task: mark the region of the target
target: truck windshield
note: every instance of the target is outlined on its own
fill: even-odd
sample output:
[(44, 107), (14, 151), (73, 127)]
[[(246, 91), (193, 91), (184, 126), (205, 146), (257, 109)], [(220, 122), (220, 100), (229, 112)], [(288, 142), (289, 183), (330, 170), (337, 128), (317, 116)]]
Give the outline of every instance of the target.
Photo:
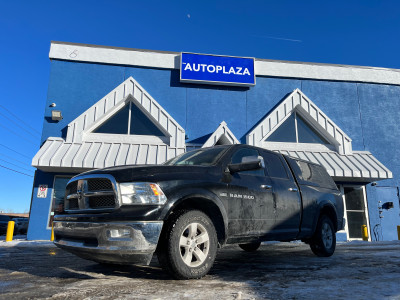
[(180, 155), (164, 163), (164, 165), (195, 165), (206, 166), (215, 164), (221, 155), (223, 151), (227, 149), (227, 147), (216, 147), (214, 148), (202, 149), (190, 151)]

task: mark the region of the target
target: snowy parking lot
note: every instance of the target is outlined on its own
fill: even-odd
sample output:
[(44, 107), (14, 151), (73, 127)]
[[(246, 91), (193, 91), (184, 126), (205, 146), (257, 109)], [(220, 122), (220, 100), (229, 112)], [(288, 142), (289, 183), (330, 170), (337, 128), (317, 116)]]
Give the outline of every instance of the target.
[(199, 280), (179, 281), (173, 280), (161, 270), (155, 257), (149, 267), (119, 266), (105, 266), (78, 258), (53, 246), (50, 242), (29, 242), (20, 240), (8, 243), (0, 240), (0, 299), (48, 298), (55, 299), (400, 299), (400, 242), (355, 242), (339, 244), (335, 254), (329, 258), (321, 258), (314, 256), (307, 245), (300, 243), (278, 243), (264, 244), (256, 253), (247, 253), (234, 246), (220, 249), (215, 263), (209, 275)]

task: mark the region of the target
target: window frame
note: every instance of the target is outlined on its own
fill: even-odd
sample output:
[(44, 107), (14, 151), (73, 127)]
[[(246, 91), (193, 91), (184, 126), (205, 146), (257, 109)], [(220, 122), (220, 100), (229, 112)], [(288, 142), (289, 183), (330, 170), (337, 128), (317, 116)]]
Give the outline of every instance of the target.
[[(317, 145), (321, 145), (326, 146), (331, 145), (331, 144), (328, 139), (315, 128), (308, 123), (306, 118), (305, 118), (295, 110), (289, 115), (288, 116), (279, 126), (264, 139), (264, 142), (269, 143), (284, 143), (299, 144), (310, 145), (308, 144)], [(294, 116), (294, 122), (295, 136), (296, 140), (295, 142), (289, 141), (272, 141), (268, 140), (280, 127), (282, 125), (292, 116)], [(299, 142), (298, 118), (300, 118), (303, 123), (306, 124), (319, 139), (325, 143), (309, 143)]]
[[(362, 240), (362, 238), (350, 238), (348, 225), (349, 225), (347, 213), (346, 198), (345, 200), (344, 188), (346, 188), (361, 189), (363, 194), (364, 212), (366, 220), (368, 233), (368, 241), (372, 241), (370, 225), (369, 216), (369, 210), (365, 186), (361, 185), (343, 184), (339, 184), (339, 189), (342, 195), (342, 198), (344, 210), (344, 217), (346, 221), (345, 224), (345, 228), (338, 232), (345, 232), (348, 241), (358, 240)], [(355, 210), (349, 210), (350, 212), (353, 211), (357, 211)]]
[(276, 153), (263, 150), (261, 155), (264, 157), (263, 155), (265, 152), (265, 155), (272, 155), (276, 157), (280, 162), (283, 169), (285, 171), (286, 177), (281, 177), (271, 176), (271, 174), (269, 174), (268, 162), (269, 161), (264, 158), (265, 168), (264, 172), (268, 177), (273, 178), (284, 180), (290, 180), (291, 173), (288, 170), (288, 166), (286, 162), (282, 156)]
[[(154, 120), (152, 116), (128, 97), (128, 99), (119, 105), (114, 107), (113, 110), (108, 113), (98, 120), (88, 128), (82, 132), (82, 140), (89, 142), (98, 142), (121, 143), (129, 143), (133, 144), (138, 143), (142, 144), (163, 145), (170, 145), (172, 136), (170, 133)], [(142, 113), (146, 115), (151, 122), (164, 134), (164, 136), (148, 135), (134, 135), (130, 134), (131, 106), (135, 105)], [(128, 134), (102, 133), (98, 133), (92, 132), (101, 126), (121, 110), (122, 110), (125, 105), (129, 104), (128, 130)]]

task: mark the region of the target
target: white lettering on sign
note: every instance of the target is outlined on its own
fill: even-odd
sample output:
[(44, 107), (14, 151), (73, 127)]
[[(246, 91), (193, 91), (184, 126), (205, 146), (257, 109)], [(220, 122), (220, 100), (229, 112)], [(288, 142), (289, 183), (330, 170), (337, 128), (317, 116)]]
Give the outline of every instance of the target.
[(37, 198), (45, 198), (47, 197), (48, 185), (39, 185), (39, 186), (37, 194)]
[(201, 64), (192, 63), (194, 64), (188, 63), (182, 63), (184, 66), (185, 64), (184, 71), (200, 72), (199, 71), (203, 72), (214, 73), (232, 74), (239, 75), (246, 75), (250, 76), (250, 72), (249, 72), (248, 68), (238, 67), (230, 67), (228, 71), (225, 67), (226, 66)]

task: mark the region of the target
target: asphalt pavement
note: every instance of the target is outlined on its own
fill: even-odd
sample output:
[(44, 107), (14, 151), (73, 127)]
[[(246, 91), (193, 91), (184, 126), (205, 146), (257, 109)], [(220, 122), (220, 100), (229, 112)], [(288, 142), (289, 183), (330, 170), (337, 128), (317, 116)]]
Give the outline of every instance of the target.
[(339, 244), (334, 255), (329, 258), (320, 258), (313, 255), (308, 246), (302, 243), (271, 243), (262, 245), (258, 251), (253, 253), (246, 253), (236, 246), (220, 249), (214, 266), (207, 276), (199, 280), (180, 281), (171, 279), (159, 266), (155, 257), (149, 266), (118, 266), (102, 265), (82, 259), (57, 248), (49, 242), (30, 242), (21, 240), (8, 243), (0, 240), (0, 299), (35, 299), (39, 298), (54, 299), (353, 299), (400, 299), (400, 242), (355, 242)]

